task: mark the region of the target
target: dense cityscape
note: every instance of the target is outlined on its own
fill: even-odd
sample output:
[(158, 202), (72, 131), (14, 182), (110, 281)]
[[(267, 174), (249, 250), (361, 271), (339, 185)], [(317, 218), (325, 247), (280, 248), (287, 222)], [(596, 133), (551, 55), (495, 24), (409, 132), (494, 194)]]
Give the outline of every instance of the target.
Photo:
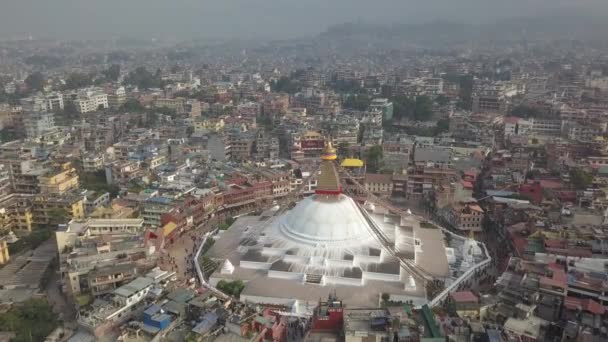
[(359, 23), (339, 24), (308, 38), (260, 41), (232, 40), (186, 40), (178, 42), (159, 39), (66, 40), (23, 36), (0, 41), (0, 341), (319, 341), (490, 341), (608, 341), (608, 48), (605, 23), (587, 22), (592, 32), (578, 28), (563, 36), (560, 23), (531, 18), (475, 26), (444, 22), (399, 26), (376, 26)]

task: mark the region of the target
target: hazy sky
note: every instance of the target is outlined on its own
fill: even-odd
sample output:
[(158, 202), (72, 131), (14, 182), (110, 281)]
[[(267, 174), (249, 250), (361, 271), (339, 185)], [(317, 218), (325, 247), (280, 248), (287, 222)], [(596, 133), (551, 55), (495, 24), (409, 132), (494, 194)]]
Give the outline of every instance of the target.
[(318, 33), (333, 24), (359, 20), (373, 23), (418, 22), (440, 19), (463, 20), (472, 22), (489, 21), (499, 18), (527, 15), (564, 7), (587, 9), (597, 6), (607, 7), (608, 0), (217, 0), (213, 1), (207, 0), (0, 0), (0, 38), (8, 38), (27, 35), (61, 38), (110, 38), (122, 35), (150, 38), (240, 37), (285, 38)]

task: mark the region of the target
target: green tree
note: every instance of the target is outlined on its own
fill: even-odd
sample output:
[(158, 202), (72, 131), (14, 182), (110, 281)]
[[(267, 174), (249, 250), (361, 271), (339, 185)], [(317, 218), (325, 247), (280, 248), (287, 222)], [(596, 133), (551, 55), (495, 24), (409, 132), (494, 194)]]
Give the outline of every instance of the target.
[(0, 141), (3, 143), (16, 140), (18, 139), (17, 135), (14, 130), (8, 129), (9, 128), (5, 128), (0, 130)]
[(379, 145), (375, 145), (368, 149), (366, 153), (366, 163), (370, 172), (377, 172), (380, 170), (383, 157), (383, 153), (382, 146)]
[(238, 297), (244, 288), (244, 286), (245, 286), (243, 282), (239, 280), (228, 282), (230, 281), (220, 280), (217, 285), (216, 287), (221, 291), (229, 295), (236, 297)]
[(415, 101), (403, 95), (398, 95), (393, 100), (393, 110), (395, 118), (400, 119), (411, 118), (414, 116), (415, 106)]
[(384, 98), (391, 98), (392, 96), (393, 90), (392, 86), (388, 85), (382, 85), (381, 88), (381, 97)]
[(459, 99), (457, 103), (457, 108), (465, 110), (471, 110), (472, 106), (471, 98), (473, 86), (473, 76), (469, 74), (447, 74), (442, 77), (447, 81), (459, 85)]
[(64, 223), (68, 221), (69, 221), (69, 214), (67, 210), (63, 208), (56, 208), (49, 210), (48, 215), (50, 224), (59, 223)]
[(570, 170), (570, 181), (574, 188), (578, 190), (584, 190), (588, 188), (592, 185), (593, 181), (593, 176), (585, 171), (579, 168), (575, 168)]
[(448, 104), (449, 104), (449, 99), (447, 96), (443, 95), (439, 95), (435, 100), (435, 104), (436, 103), (440, 106), (444, 106)]
[(108, 80), (111, 81), (117, 81), (120, 76), (120, 74), (121, 68), (119, 64), (112, 64), (108, 69), (103, 72), (104, 77)]
[(103, 171), (98, 171), (93, 173), (84, 173), (86, 172), (79, 173), (79, 177), (81, 188), (98, 192), (108, 192), (112, 198), (115, 198), (118, 194), (120, 190), (119, 187), (113, 184), (107, 184), (105, 172)]
[(73, 89), (77, 89), (87, 87), (93, 85), (93, 78), (91, 75), (75, 72), (77, 73), (72, 73), (66, 78), (64, 89), (70, 90)]
[(161, 87), (161, 73), (159, 69), (154, 75), (144, 67), (138, 67), (133, 71), (129, 73), (125, 79), (125, 84), (131, 85), (135, 85), (143, 89), (156, 88)]
[(13, 331), (16, 335), (11, 341), (23, 342), (30, 341), (44, 341), (46, 337), (58, 326), (57, 316), (53, 311), (51, 306), (46, 299), (42, 299), (32, 298), (14, 306), (7, 312), (0, 314), (0, 329), (4, 331)]
[(76, 105), (72, 102), (68, 102), (64, 105), (64, 109), (56, 112), (56, 116), (58, 124), (66, 126), (72, 125), (74, 121), (79, 120), (81, 115), (78, 111)]
[(438, 134), (449, 131), (449, 127), (450, 123), (449, 119), (445, 118), (441, 118), (443, 119), (438, 120), (436, 124), (436, 133)]
[(29, 90), (32, 91), (42, 91), (45, 83), (45, 77), (42, 73), (38, 72), (35, 72), (29, 75), (28, 75), (24, 82)]
[(342, 158), (346, 158), (349, 157), (350, 153), (350, 144), (347, 142), (342, 142), (338, 145), (337, 152), (338, 156)]
[(136, 99), (132, 98), (130, 98), (125, 101), (125, 103), (120, 107), (120, 111), (127, 112), (141, 112), (145, 111), (145, 107)]
[(363, 111), (368, 109), (371, 103), (371, 97), (366, 94), (354, 94), (356, 95), (351, 95), (347, 96), (346, 100), (344, 101), (343, 106), (350, 109)]
[(418, 96), (415, 100), (414, 115), (414, 119), (418, 121), (427, 121), (431, 119), (433, 114), (432, 107), (432, 100), (427, 96)]
[(383, 302), (387, 304), (390, 299), (390, 294), (388, 293), (382, 293), (381, 297)]
[(271, 82), (271, 89), (275, 92), (284, 92), (290, 94), (294, 94), (299, 91), (301, 87), (298, 81), (292, 80), (290, 77), (283, 76), (276, 80)]
[(520, 105), (513, 107), (510, 111), (510, 115), (522, 118), (537, 118), (542, 116), (542, 111), (535, 107), (530, 106), (526, 105)]

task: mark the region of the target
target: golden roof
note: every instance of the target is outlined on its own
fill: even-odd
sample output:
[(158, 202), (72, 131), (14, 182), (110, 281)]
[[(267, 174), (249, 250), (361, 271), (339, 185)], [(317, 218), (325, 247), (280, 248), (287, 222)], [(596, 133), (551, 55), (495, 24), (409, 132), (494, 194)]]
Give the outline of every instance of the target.
[(346, 158), (348, 159), (344, 159), (341, 164), (342, 167), (353, 167), (357, 168), (365, 166), (362, 160), (354, 158)]

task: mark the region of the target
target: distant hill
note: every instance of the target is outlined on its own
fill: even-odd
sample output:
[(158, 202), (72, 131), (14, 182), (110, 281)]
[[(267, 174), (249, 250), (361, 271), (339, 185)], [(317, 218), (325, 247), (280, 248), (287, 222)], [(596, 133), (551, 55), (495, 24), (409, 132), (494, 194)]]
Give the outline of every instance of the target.
[(608, 21), (603, 13), (592, 13), (565, 11), (558, 11), (540, 16), (513, 18), (485, 24), (473, 24), (444, 21), (437, 21), (420, 24), (399, 23), (390, 25), (376, 25), (365, 23), (346, 23), (333, 26), (321, 34), (317, 38), (322, 40), (348, 42), (352, 43), (364, 42), (382, 45), (389, 44), (412, 44), (430, 46), (459, 44), (471, 41), (506, 41), (526, 39), (531, 40), (553, 40), (566, 39), (589, 40), (608, 40)]

